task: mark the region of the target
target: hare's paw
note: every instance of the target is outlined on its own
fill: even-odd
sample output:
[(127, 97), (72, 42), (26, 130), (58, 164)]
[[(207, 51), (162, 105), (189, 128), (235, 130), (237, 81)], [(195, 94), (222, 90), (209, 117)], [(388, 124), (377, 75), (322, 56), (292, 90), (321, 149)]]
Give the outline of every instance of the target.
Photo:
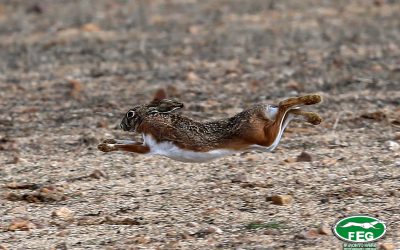
[(102, 143), (100, 144), (99, 144), (97, 148), (101, 151), (104, 152), (110, 152), (115, 150), (115, 148), (113, 144)]
[(322, 118), (316, 113), (314, 113), (310, 112), (307, 118), (307, 122), (312, 123), (310, 124), (316, 125), (320, 124), (322, 122)]
[(118, 142), (114, 139), (105, 139), (105, 141), (104, 139), (102, 143), (105, 144), (115, 144)]
[(306, 105), (311, 105), (316, 104), (321, 102), (322, 100), (321, 96), (317, 94), (312, 94), (314, 95), (308, 95), (300, 97), (301, 101)]
[(313, 112), (307, 112), (300, 109), (293, 109), (288, 112), (293, 115), (294, 115), (299, 118), (301, 117), (302, 119), (311, 124), (316, 125), (320, 124), (322, 121), (322, 119), (317, 113)]
[(280, 102), (279, 104), (279, 108), (282, 109), (286, 109), (294, 107), (298, 107), (304, 105), (310, 105), (319, 103), (322, 99), (320, 95), (316, 94), (311, 94), (313, 95), (307, 95), (299, 97), (295, 97), (289, 98)]

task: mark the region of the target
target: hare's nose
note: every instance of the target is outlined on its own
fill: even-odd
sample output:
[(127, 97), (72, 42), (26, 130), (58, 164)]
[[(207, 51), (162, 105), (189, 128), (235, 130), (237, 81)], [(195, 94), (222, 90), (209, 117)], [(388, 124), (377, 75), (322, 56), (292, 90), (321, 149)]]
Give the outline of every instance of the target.
[(120, 125), (120, 128), (121, 126), (122, 130), (127, 131), (129, 131), (130, 127), (129, 129), (129, 126), (122, 122)]

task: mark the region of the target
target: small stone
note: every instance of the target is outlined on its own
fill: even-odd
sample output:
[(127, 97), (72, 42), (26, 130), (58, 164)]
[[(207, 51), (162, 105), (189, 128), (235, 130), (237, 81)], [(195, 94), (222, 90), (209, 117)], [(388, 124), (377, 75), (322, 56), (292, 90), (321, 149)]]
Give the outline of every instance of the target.
[(163, 249), (180, 249), (179, 244), (179, 242), (175, 240), (171, 240), (173, 241), (170, 241), (163, 245)]
[(64, 230), (62, 230), (58, 232), (57, 231), (56, 236), (60, 237), (64, 237), (68, 235), (68, 231)]
[(55, 245), (53, 249), (56, 250), (66, 250), (68, 249), (67, 246), (66, 242), (61, 242)]
[(236, 175), (231, 179), (232, 184), (233, 183), (242, 183), (247, 182), (247, 175), (244, 173), (240, 173)]
[(103, 178), (107, 178), (107, 174), (104, 171), (96, 169), (97, 170), (95, 170), (88, 176), (95, 179), (101, 179), (103, 176)]
[(22, 197), (17, 194), (13, 193), (9, 193), (6, 195), (6, 199), (10, 201), (18, 201), (23, 199)]
[(209, 228), (211, 232), (219, 234), (222, 234), (223, 233), (222, 229), (219, 228), (215, 226), (210, 226)]
[(391, 124), (396, 127), (400, 127), (400, 119), (395, 120), (391, 121)]
[[(377, 64), (373, 64), (375, 65), (372, 65), (370, 69), (375, 72), (382, 72), (383, 69), (381, 65)], [(377, 2), (377, 0), (374, 1)]]
[(386, 0), (374, 0), (373, 3), (375, 6), (380, 7), (383, 5), (384, 5), (385, 1)]
[(331, 231), (329, 227), (325, 224), (321, 224), (318, 228), (317, 232), (322, 235), (331, 235)]
[(304, 86), (298, 83), (297, 81), (293, 80), (288, 80), (290, 81), (285, 84), (285, 88), (292, 90), (294, 90), (298, 92), (298, 91), (302, 91), (304, 90)]
[(4, 245), (1, 244), (0, 246), (0, 250), (8, 250), (8, 248)]
[(108, 128), (108, 122), (106, 121), (98, 121), (96, 125), (97, 128)]
[(0, 152), (1, 150), (12, 151), (16, 151), (18, 150), (18, 146), (16, 140), (5, 137), (0, 137)]
[(72, 221), (74, 218), (74, 212), (68, 208), (66, 207), (62, 207), (58, 209), (53, 211), (52, 213), (52, 217), (56, 217), (61, 219), (65, 221)]
[(200, 225), (196, 222), (188, 222), (186, 225), (190, 227), (197, 227)]
[(165, 235), (168, 237), (176, 237), (177, 236), (177, 232), (175, 231), (169, 231), (168, 233), (167, 231)]
[(35, 3), (37, 4), (34, 4), (28, 7), (26, 10), (27, 13), (40, 14), (42, 14), (44, 11), (43, 7), (39, 3)]
[(200, 79), (198, 75), (192, 71), (190, 71), (187, 75), (187, 77), (186, 75), (187, 80), (192, 81), (199, 81)]
[(121, 217), (117, 217), (105, 216), (105, 223), (112, 225), (139, 225), (142, 223), (141, 218), (137, 218)]
[(93, 23), (86, 23), (88, 24), (84, 24), (81, 28), (83, 31), (88, 32), (97, 32), (101, 31), (100, 27), (97, 25)]
[(64, 195), (63, 190), (61, 187), (49, 186), (48, 186), (41, 188), (38, 192), (31, 194), (29, 194), (25, 197), (24, 197), (27, 201), (32, 202), (48, 202), (61, 201), (66, 200), (67, 197)]
[(296, 158), (291, 157), (286, 159), (283, 161), (286, 163), (292, 163), (296, 162)]
[(259, 155), (257, 154), (251, 154), (246, 157), (246, 158), (248, 161), (252, 161), (253, 162), (258, 160), (259, 159)]
[(33, 189), (31, 190), (39, 188), (40, 185), (33, 183), (22, 183), (12, 182), (7, 184), (6, 183), (6, 187), (10, 189)]
[(19, 162), (20, 160), (21, 159), (17, 156), (13, 156), (13, 158), (6, 163), (9, 164), (15, 164)]
[(138, 244), (146, 244), (150, 243), (151, 239), (149, 236), (140, 235), (140, 236), (135, 237), (134, 242)]
[(394, 141), (386, 141), (385, 144), (389, 150), (394, 151), (398, 151), (400, 148), (400, 144)]
[(297, 238), (304, 239), (313, 239), (319, 237), (320, 234), (318, 233), (317, 229), (312, 229), (301, 233), (296, 236)]
[(198, 231), (193, 235), (196, 235), (198, 237), (204, 237), (206, 235), (213, 234), (217, 233), (215, 234), (221, 234), (224, 232), (221, 229), (215, 226), (209, 226), (204, 228), (203, 228)]
[(191, 233), (185, 230), (186, 231), (182, 231), (184, 232), (180, 234), (181, 238), (186, 240), (190, 240), (193, 239), (193, 238)]
[(381, 111), (374, 111), (376, 112), (365, 113), (361, 115), (362, 118), (375, 120), (377, 121), (381, 121), (385, 120), (387, 116), (386, 115), (386, 114)]
[(299, 162), (312, 162), (312, 156), (310, 154), (303, 151), (300, 155), (297, 156), (296, 161)]
[(383, 243), (379, 245), (379, 249), (382, 250), (395, 250), (395, 248), (394, 244), (390, 243)]
[(83, 86), (81, 82), (77, 80), (73, 79), (70, 79), (68, 82), (71, 88), (70, 95), (70, 96), (74, 98), (78, 98), (78, 97), (82, 91), (83, 90)]
[(278, 205), (287, 205), (292, 203), (293, 201), (293, 197), (290, 195), (275, 195), (277, 196), (273, 196), (269, 199), (271, 200), (273, 204)]
[(199, 34), (202, 29), (202, 27), (197, 25), (193, 25), (191, 26), (190, 26), (188, 30), (190, 34), (195, 35)]
[(8, 228), (9, 231), (28, 231), (36, 228), (36, 225), (29, 221), (30, 220), (20, 219), (14, 219), (16, 220), (12, 221)]
[(324, 159), (320, 162), (325, 166), (332, 166), (336, 164), (338, 160), (334, 158), (327, 158), (325, 159)]
[(27, 212), (27, 207), (23, 206), (18, 206), (16, 207), (12, 209), (11, 208), (11, 212), (15, 214), (15, 213), (26, 214)]

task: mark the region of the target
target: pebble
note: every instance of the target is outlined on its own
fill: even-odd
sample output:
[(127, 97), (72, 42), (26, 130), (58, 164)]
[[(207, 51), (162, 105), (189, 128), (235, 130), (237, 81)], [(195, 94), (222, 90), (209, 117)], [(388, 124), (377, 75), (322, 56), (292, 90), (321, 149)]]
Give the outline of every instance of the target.
[(233, 178), (231, 180), (232, 183), (243, 183), (248, 181), (247, 175), (244, 173), (238, 173), (237, 175), (233, 176)]
[(293, 201), (293, 197), (290, 195), (276, 195), (274, 196), (273, 196), (269, 199), (271, 200), (273, 204), (278, 205), (287, 205), (292, 203)]
[(221, 229), (215, 226), (208, 226), (206, 227), (201, 229), (194, 234), (200, 236), (206, 235), (213, 234), (217, 233), (215, 234), (221, 234), (224, 232)]
[(312, 162), (312, 157), (309, 153), (305, 152), (302, 152), (301, 154), (297, 156), (296, 161), (299, 162)]
[(96, 169), (88, 176), (95, 179), (101, 179), (103, 176), (103, 178), (107, 178), (108, 176), (104, 171), (97, 169)]
[(397, 151), (400, 150), (400, 144), (394, 141), (386, 141), (385, 144), (389, 150), (393, 151)]
[(135, 237), (134, 242), (138, 244), (146, 244), (150, 243), (151, 239), (149, 236), (144, 236), (143, 235)]
[(186, 225), (190, 227), (197, 227), (200, 225), (196, 222), (188, 222)]
[(53, 211), (52, 213), (52, 217), (56, 217), (61, 219), (65, 221), (72, 221), (74, 218), (74, 212), (68, 208), (66, 207), (62, 207), (58, 209)]
[(93, 23), (86, 23), (88, 24), (84, 24), (81, 28), (83, 31), (88, 32), (97, 32), (101, 31), (100, 27)]
[(312, 230), (305, 231), (297, 235), (297, 238), (304, 239), (311, 239), (316, 238), (320, 235), (317, 230), (318, 229), (310, 229)]
[(387, 116), (386, 115), (384, 112), (380, 111), (376, 111), (376, 112), (365, 113), (361, 115), (362, 118), (375, 120), (377, 121), (381, 121), (385, 120)]
[(331, 235), (331, 233), (332, 233), (330, 228), (325, 224), (321, 224), (318, 228), (317, 232), (322, 235)]
[(66, 242), (59, 242), (61, 243), (57, 243), (54, 247), (53, 249), (56, 250), (66, 250), (68, 249), (67, 246)]
[(395, 248), (394, 244), (390, 243), (382, 243), (381, 245), (380, 243), (379, 249), (382, 250), (395, 250)]
[(36, 228), (36, 225), (29, 221), (30, 220), (20, 219), (14, 219), (16, 220), (12, 221), (8, 228), (9, 231), (28, 231)]

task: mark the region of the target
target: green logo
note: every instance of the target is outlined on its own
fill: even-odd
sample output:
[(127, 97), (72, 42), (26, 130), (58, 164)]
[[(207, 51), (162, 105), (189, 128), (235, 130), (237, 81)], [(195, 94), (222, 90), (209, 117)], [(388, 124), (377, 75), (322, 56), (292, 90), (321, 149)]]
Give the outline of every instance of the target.
[(372, 217), (359, 215), (360, 216), (355, 216), (347, 217), (338, 221), (334, 226), (333, 229), (334, 234), (340, 239), (345, 241), (357, 243), (365, 243), (375, 241), (382, 237), (386, 232), (386, 227), (383, 221)]

